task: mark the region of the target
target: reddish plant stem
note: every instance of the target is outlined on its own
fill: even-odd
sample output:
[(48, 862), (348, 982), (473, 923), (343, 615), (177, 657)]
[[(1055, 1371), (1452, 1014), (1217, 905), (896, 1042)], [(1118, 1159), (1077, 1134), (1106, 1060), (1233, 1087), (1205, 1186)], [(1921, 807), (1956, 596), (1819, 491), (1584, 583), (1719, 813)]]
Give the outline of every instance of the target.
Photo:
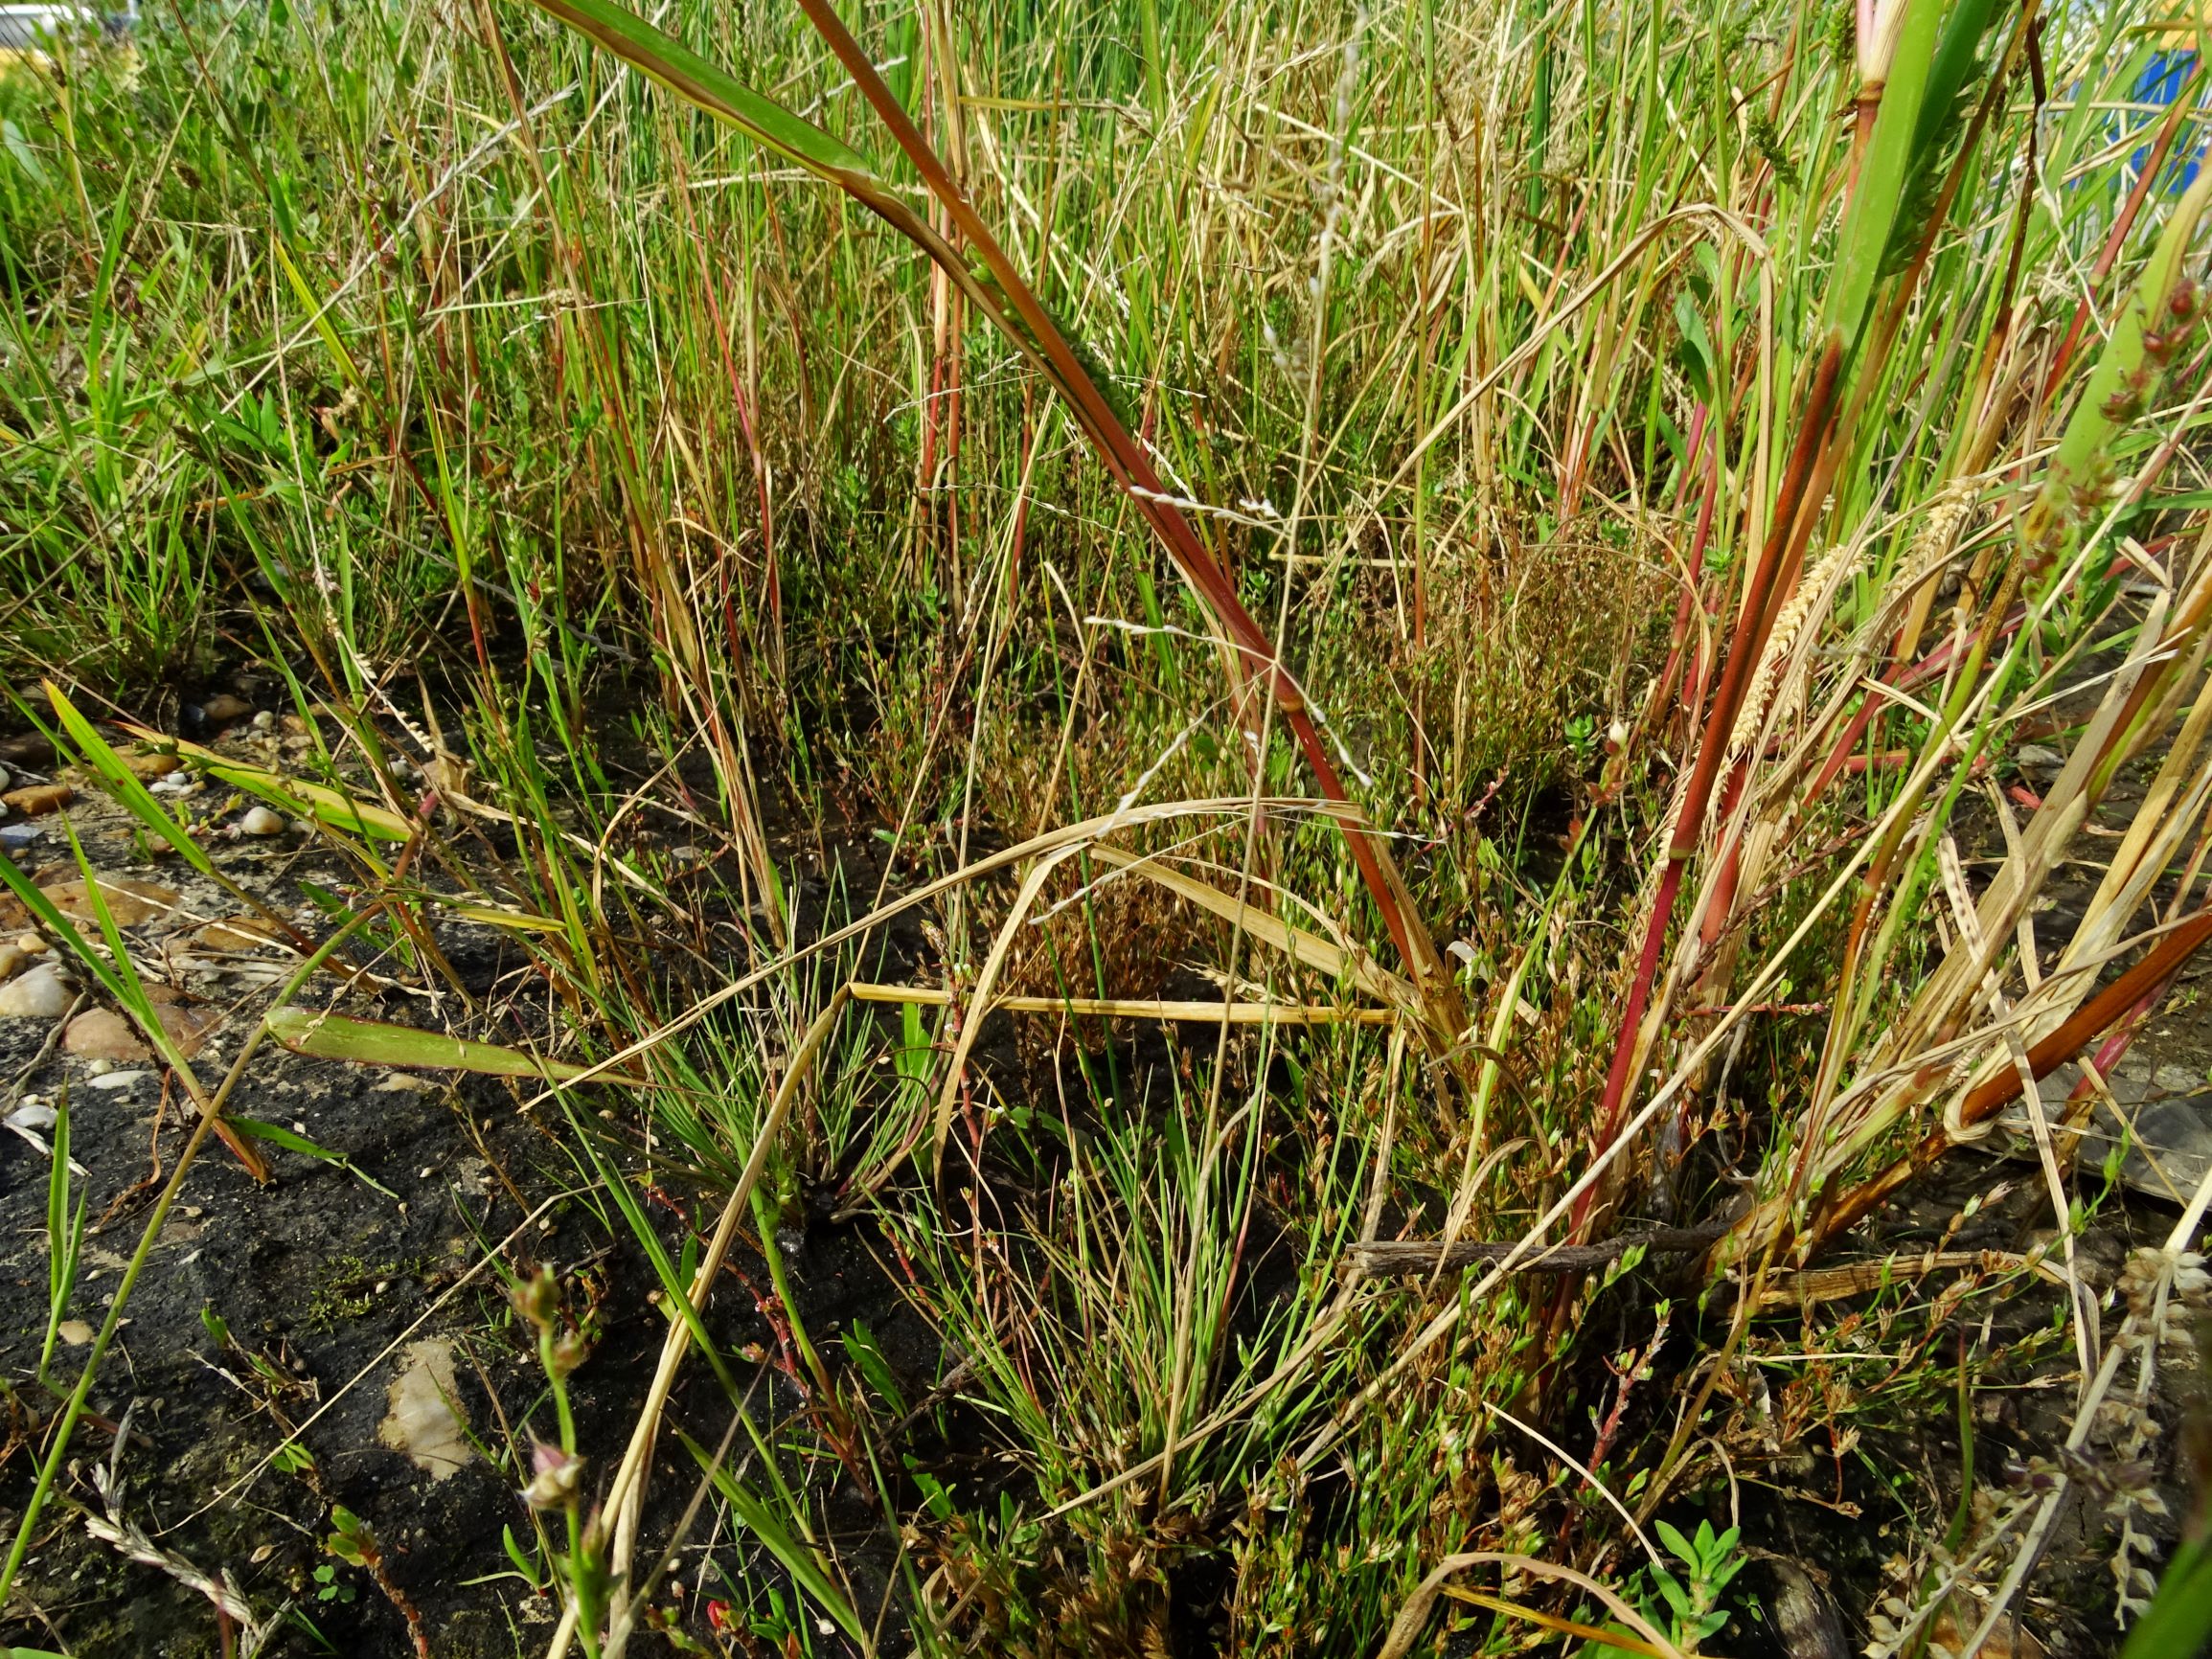
[[(2027, 1050), (2028, 1070), (2039, 1082), (2122, 1017), (2132, 1017), (2137, 1005), (2177, 975), (2196, 950), (2212, 938), (2212, 905), (2207, 905), (2155, 943), (2144, 957), (2083, 1006), (2055, 1031)], [(1953, 1143), (1945, 1128), (1934, 1129), (1907, 1153), (1820, 1214), (1811, 1230), (1813, 1250), (1849, 1231), (1906, 1182), (1949, 1150)], [(1970, 1127), (1985, 1120), (2020, 1093), (2021, 1080), (2015, 1067), (2003, 1067), (1970, 1092), (1959, 1108), (1958, 1121)]]
[[(1767, 542), (1752, 575), (1701, 739), (1697, 762), (1682, 796), (1658, 889), (1637, 964), (1620, 1017), (1620, 1029), (1600, 1114), (1594, 1152), (1602, 1154), (1612, 1143), (1628, 1095), (1641, 1027), (1686, 869), (1699, 842), (1734, 722), (1771, 625), (1782, 572), (1800, 544), (1799, 524), (1814, 474), (1828, 470), (1828, 443), (1842, 358), (1842, 342), (1833, 338), (1823, 352), (1807, 397), (1799, 435), (1787, 468)], [(1577, 1232), (1586, 1218), (1590, 1200), (1586, 1193), (1574, 1213)]]
[[(1277, 657), (1271, 641), (1244, 607), (1232, 583), (1164, 486), (1141, 445), (1130, 436), (1023, 276), (983, 221), (828, 0), (800, 0), (802, 9), (943, 207), (955, 232), (974, 250), (1046, 363), (1106, 469), (1166, 548), (1238, 655), (1266, 681), (1325, 798), (1350, 805), (1301, 693)], [(1364, 823), (1345, 823), (1343, 830), (1349, 852), (1429, 1011), (1430, 1037), (1448, 1043), (1456, 1034), (1456, 1011), (1441, 1005), (1454, 995), (1433, 942), (1415, 920), (1382, 842)], [(943, 238), (927, 250), (941, 261), (958, 259)], [(876, 212), (876, 192), (854, 185), (855, 197)]]

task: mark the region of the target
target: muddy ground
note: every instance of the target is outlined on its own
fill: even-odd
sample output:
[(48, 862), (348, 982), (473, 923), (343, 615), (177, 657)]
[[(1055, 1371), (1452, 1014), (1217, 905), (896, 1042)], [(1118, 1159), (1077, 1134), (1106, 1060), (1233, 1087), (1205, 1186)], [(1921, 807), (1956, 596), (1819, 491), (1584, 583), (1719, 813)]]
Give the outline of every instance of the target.
[[(344, 1156), (343, 1167), (262, 1142), (273, 1178), (262, 1187), (214, 1143), (192, 1172), (139, 1285), (28, 1562), (4, 1640), (80, 1655), (407, 1654), (420, 1637), (441, 1657), (543, 1652), (559, 1609), (553, 1593), (530, 1581), (543, 1546), (518, 1489), (529, 1462), (522, 1421), (548, 1422), (541, 1373), (507, 1305), (503, 1274), (547, 1264), (595, 1294), (596, 1345), (575, 1380), (581, 1443), (610, 1462), (626, 1440), (666, 1329), (637, 1252), (593, 1194), (569, 1125), (520, 1106), (531, 1091), (458, 1073), (399, 1074), (307, 1057), (268, 1045), (247, 1068), (232, 1108)], [(0, 1018), (0, 1109), (19, 1129), (0, 1137), (0, 1375), (8, 1390), (0, 1524), (11, 1535), (33, 1478), (35, 1452), (190, 1124), (157, 1064), (69, 1054), (52, 1018)], [(1874, 1471), (1955, 1493), (1958, 1438), (1938, 1401), (1851, 1458), (1737, 1493), (1765, 1603), (1796, 1573), (1831, 1601), (1855, 1649), (1909, 1516)], [(168, 890), (129, 937), (206, 1034), (195, 1065), (213, 1079), (238, 1052), (282, 954), (232, 926), (237, 903), (171, 856), (152, 858), (116, 807), (84, 789), (66, 813), (96, 870)], [(2183, 1187), (2212, 1153), (2212, 1016), (2199, 966), (2122, 1068), (2134, 1101), (2164, 1111), (2165, 1161), (2107, 1198), (2081, 1254), (2093, 1284), (2109, 1286), (2129, 1247), (2161, 1239), (2177, 1213), (2158, 1182)], [(910, 1398), (928, 1395), (943, 1368), (929, 1330), (899, 1296), (869, 1228), (814, 1219), (795, 1252), (796, 1292), (817, 1343), (865, 1319)], [(2038, 1180), (1993, 1149), (1961, 1157), (1869, 1231), (1861, 1251), (2030, 1247), (2051, 1217)], [(2022, 1481), (2064, 1436), (2072, 1352), (2062, 1342), (1982, 1407), (1976, 1463), (1985, 1482)], [(43, 1114), (65, 1091), (90, 1222), (82, 1275), (46, 1384), (36, 1375), (49, 1312)], [(2091, 1518), (2060, 1538), (2029, 1608), (2048, 1651), (2110, 1652), (2109, 1539)], [(297, 825), (270, 836), (215, 834), (208, 844), (226, 873), (303, 925), (323, 926), (314, 893), (346, 895), (351, 872)], [(713, 1652), (728, 1583), (779, 1571), (750, 1540), (715, 1534), (708, 1518), (673, 1561), (658, 1603), (674, 1626)], [(428, 1462), (391, 1443), (394, 1387), (435, 1352), (475, 1443)], [(848, 1485), (832, 1502), (826, 1534), (884, 1622), (884, 1652), (903, 1651), (887, 1530)], [(529, 1006), (526, 962), (491, 930), (456, 924), (438, 939), (470, 998)], [(56, 815), (16, 821), (14, 861), (44, 885), (73, 879), (67, 835)], [(696, 1465), (664, 1434), (646, 1535), (663, 1538), (697, 1484)], [(695, 1363), (669, 1418), (709, 1446), (728, 1428), (727, 1404)], [(672, 1253), (715, 1213), (706, 1195), (662, 1180), (650, 1211)], [(732, 1352), (775, 1339), (735, 1274), (708, 1321)], [(1746, 1612), (1716, 1646), (1728, 1653), (1810, 1653), (1760, 1612)], [(285, 728), (245, 713), (216, 742), (230, 753), (282, 765)], [(424, 990), (395, 989), (350, 1011), (435, 1026), (439, 1011)], [(380, 1570), (343, 1561), (326, 1547), (342, 1508), (365, 1522)], [(2028, 1293), (1996, 1314), (1998, 1340), (2049, 1323), (2055, 1301)], [(171, 804), (235, 828), (245, 812), (210, 783)], [(2177, 1517), (2192, 1498), (2170, 1435), (2156, 1475)], [(1961, 1232), (1950, 1225), (1968, 1199), (2003, 1182), (2009, 1190)], [(2084, 865), (2054, 895), (2055, 925), (2096, 876)], [(2162, 1395), (2160, 1410), (2177, 1426), (2195, 1407), (2185, 1388)], [(853, 851), (849, 885), (875, 885), (865, 843)], [(2098, 816), (2108, 830), (2131, 809), (2125, 784)], [(787, 1382), (763, 1368), (775, 1409), (796, 1406)], [(924, 1455), (972, 1463), (977, 1445), (937, 1445)], [(306, 1458), (270, 1456), (301, 1425)], [(1210, 1651), (1200, 1620), (1177, 1651)], [(0, 916), (0, 940), (21, 935), (25, 918)]]
[[(343, 1167), (261, 1140), (272, 1178), (261, 1186), (215, 1141), (192, 1170), (129, 1305), (21, 1579), (22, 1595), (0, 1639), (80, 1655), (406, 1654), (419, 1631), (441, 1657), (542, 1651), (559, 1606), (510, 1557), (510, 1535), (537, 1574), (544, 1551), (519, 1489), (530, 1466), (524, 1418), (550, 1434), (542, 1370), (507, 1305), (510, 1278), (547, 1264), (592, 1301), (593, 1349), (573, 1380), (580, 1443), (610, 1463), (625, 1443), (666, 1330), (649, 1274), (553, 1106), (522, 1109), (534, 1090), (467, 1074), (395, 1072), (309, 1057), (267, 1044), (250, 1060), (230, 1113), (277, 1125), (346, 1159)], [(152, 1059), (83, 1057), (58, 1040), (69, 1020), (0, 1017), (0, 1110), (20, 1127), (0, 1139), (0, 1366), (8, 1405), (0, 1521), (11, 1536), (32, 1483), (40, 1432), (73, 1379), (189, 1126), (190, 1106)], [(65, 813), (94, 868), (150, 910), (125, 930), (137, 958), (206, 1032), (193, 1064), (212, 1086), (237, 1054), (286, 953), (260, 943), (233, 898), (171, 856), (150, 859), (127, 819), (96, 791), (82, 788)], [(935, 1382), (936, 1347), (882, 1274), (862, 1226), (812, 1225), (791, 1261), (796, 1298), (818, 1342), (862, 1317), (916, 1398)], [(349, 895), (353, 874), (299, 824), (269, 836), (225, 834), (248, 810), (211, 783), (166, 803), (219, 826), (206, 843), (224, 873), (310, 932), (328, 927), (308, 895)], [(80, 1277), (45, 1386), (36, 1374), (50, 1313), (46, 1217), (51, 1106), (64, 1095), (90, 1226)], [(711, 1519), (694, 1533), (658, 1602), (711, 1647), (723, 1577), (775, 1572), (749, 1542), (713, 1534)], [(422, 1459), (392, 1445), (393, 1388), (426, 1354), (462, 1407), (473, 1445)], [(459, 924), (437, 938), (470, 998), (514, 1000), (530, 1024), (524, 959), (489, 929)], [(14, 821), (16, 864), (44, 887), (76, 879), (61, 814)], [(859, 1585), (881, 1597), (888, 1583), (884, 1529), (855, 1501), (829, 1518)], [(741, 1251), (709, 1325), (731, 1349), (775, 1341), (739, 1276), (765, 1284), (760, 1261)], [(673, 1435), (663, 1435), (646, 1536), (663, 1538), (698, 1482), (698, 1468)], [(663, 1173), (650, 1210), (673, 1256), (719, 1206)], [(669, 1420), (710, 1446), (721, 1442), (729, 1410), (696, 1360)], [(435, 1027), (437, 1001), (420, 989), (347, 1002), (354, 1014)], [(341, 1507), (367, 1524), (381, 1572), (341, 1559), (326, 1547)], [(242, 718), (218, 750), (281, 765), (284, 739)], [(0, 937), (21, 939), (27, 919), (10, 899), (0, 909)], [(770, 1408), (794, 1405), (784, 1380), (764, 1367)], [(307, 1458), (270, 1456), (301, 1425)], [(604, 1149), (636, 1167), (619, 1134)]]

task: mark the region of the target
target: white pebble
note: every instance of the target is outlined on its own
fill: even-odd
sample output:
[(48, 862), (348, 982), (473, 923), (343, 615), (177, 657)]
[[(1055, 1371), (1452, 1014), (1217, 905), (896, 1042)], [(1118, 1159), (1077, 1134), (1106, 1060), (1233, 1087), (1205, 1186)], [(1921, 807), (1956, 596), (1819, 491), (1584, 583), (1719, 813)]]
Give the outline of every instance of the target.
[(247, 810), (239, 823), (239, 828), (242, 833), (255, 836), (272, 836), (285, 833), (287, 828), (286, 822), (281, 815), (264, 806), (257, 806)]
[(52, 1020), (59, 1018), (72, 1006), (73, 994), (54, 965), (43, 964), (0, 986), (0, 1016)]
[(143, 1070), (115, 1071), (91, 1079), (89, 1086), (102, 1090), (121, 1090), (149, 1079), (153, 1074)]

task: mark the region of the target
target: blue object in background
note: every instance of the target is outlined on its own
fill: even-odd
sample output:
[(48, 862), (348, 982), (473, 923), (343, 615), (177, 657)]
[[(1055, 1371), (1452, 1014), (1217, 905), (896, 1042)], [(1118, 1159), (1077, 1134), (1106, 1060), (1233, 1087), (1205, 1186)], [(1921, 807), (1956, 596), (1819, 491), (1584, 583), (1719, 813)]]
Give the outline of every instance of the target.
[[(2163, 51), (2153, 56), (2132, 93), (2136, 102), (2171, 105), (2188, 85), (2199, 57), (2195, 51)], [(2206, 141), (2199, 141), (2193, 150), (2184, 148), (2188, 142), (2186, 126), (2167, 163), (2169, 182), (2167, 189), (2178, 193), (2196, 180), (2207, 148)], [(2132, 161), (2138, 171), (2149, 164), (2150, 145), (2136, 151)]]

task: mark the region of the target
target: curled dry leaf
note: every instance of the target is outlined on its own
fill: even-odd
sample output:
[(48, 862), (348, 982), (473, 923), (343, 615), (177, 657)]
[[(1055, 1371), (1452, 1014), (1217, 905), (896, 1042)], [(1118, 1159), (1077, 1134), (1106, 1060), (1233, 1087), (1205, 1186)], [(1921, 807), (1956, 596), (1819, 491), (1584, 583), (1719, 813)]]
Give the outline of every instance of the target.
[[(176, 892), (155, 883), (125, 877), (101, 875), (97, 877), (101, 898), (117, 926), (134, 926), (150, 920), (174, 914), (181, 901)], [(67, 918), (80, 922), (96, 923), (97, 916), (86, 881), (79, 879), (43, 886), (41, 890)]]
[(249, 951), (283, 943), (283, 937), (274, 925), (260, 918), (242, 914), (221, 919), (199, 927), (192, 936), (194, 943), (205, 949), (226, 951)]

